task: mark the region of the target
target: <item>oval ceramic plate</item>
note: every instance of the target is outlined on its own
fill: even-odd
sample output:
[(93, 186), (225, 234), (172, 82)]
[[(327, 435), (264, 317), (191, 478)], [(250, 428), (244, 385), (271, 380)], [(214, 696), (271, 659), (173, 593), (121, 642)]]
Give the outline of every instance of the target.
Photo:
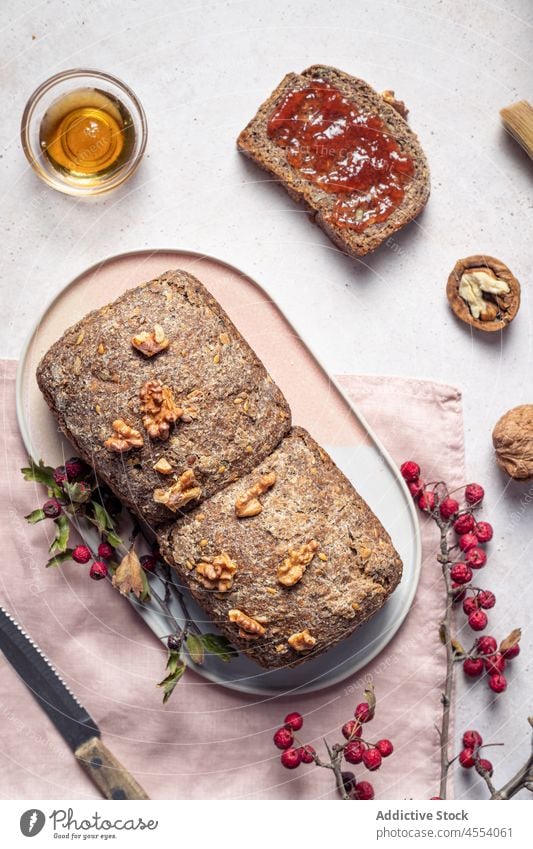
[[(419, 579), (421, 561), (418, 522), (410, 495), (394, 463), (334, 379), (330, 378), (298, 333), (261, 286), (235, 267), (216, 259), (187, 251), (159, 250), (124, 254), (100, 262), (73, 280), (45, 310), (28, 341), (20, 361), (17, 386), (17, 413), (22, 436), (30, 456), (53, 464), (62, 462), (73, 450), (58, 432), (57, 425), (38, 389), (34, 375), (40, 357), (63, 332), (92, 309), (101, 307), (125, 291), (170, 269), (183, 268), (198, 277), (221, 304), (263, 362), (291, 405), (294, 424), (302, 425), (323, 445), (388, 530), (404, 564), (403, 579), (382, 610), (353, 634), (327, 652), (292, 668), (266, 671), (243, 655), (225, 664), (210, 656), (196, 671), (209, 680), (239, 691), (267, 696), (315, 691), (335, 684), (360, 670), (390, 642), (410, 609)], [(161, 640), (169, 631), (168, 621), (155, 599), (144, 605), (133, 602), (138, 613)], [(214, 628), (190, 597), (184, 598), (189, 612), (204, 633)], [(172, 612), (179, 621), (184, 619), (178, 593), (170, 591)], [(158, 579), (153, 579), (156, 592)]]

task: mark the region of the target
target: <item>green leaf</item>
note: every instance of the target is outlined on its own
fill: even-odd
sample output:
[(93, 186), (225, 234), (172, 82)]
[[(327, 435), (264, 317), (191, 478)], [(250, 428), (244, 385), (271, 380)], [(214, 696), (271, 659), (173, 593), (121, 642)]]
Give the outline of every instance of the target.
[(113, 519), (103, 505), (99, 501), (92, 500), (91, 503), (94, 513), (94, 520), (91, 519), (101, 533), (113, 547), (119, 547), (124, 543), (116, 531), (116, 527)]
[(35, 524), (47, 518), (44, 512), (41, 508), (38, 508), (23, 518), (31, 524)]
[(37, 464), (30, 457), (28, 461), (29, 466), (21, 469), (21, 472), (25, 480), (39, 483), (47, 487), (50, 494), (57, 496), (61, 496), (61, 489), (56, 483), (53, 476), (54, 468), (45, 465), (41, 458)]
[(200, 635), (199, 638), (207, 652), (216, 656), (223, 662), (229, 662), (232, 658), (237, 656), (238, 654), (236, 650), (231, 644), (227, 638), (219, 635), (209, 633)]
[(204, 646), (201, 639), (197, 636), (193, 634), (189, 634), (186, 639), (186, 646), (192, 662), (198, 665), (203, 665), (205, 654)]
[(167, 661), (167, 676), (157, 685), (164, 690), (163, 703), (165, 704), (169, 699), (173, 691), (186, 670), (186, 666), (181, 657), (180, 651), (169, 651)]
[(70, 528), (70, 524), (68, 519), (63, 513), (53, 521), (56, 526), (56, 536), (49, 548), (49, 553), (52, 554), (62, 553), (66, 552), (69, 538)]
[(85, 483), (77, 482), (72, 483), (66, 482), (63, 485), (63, 489), (66, 496), (69, 501), (74, 504), (82, 504), (88, 502), (91, 497), (91, 489)]
[(105, 532), (105, 536), (108, 543), (112, 546), (116, 548), (123, 545), (123, 541), (119, 535), (113, 530), (109, 530)]
[(56, 567), (60, 565), (66, 561), (71, 559), (73, 549), (65, 549), (67, 550), (54, 556), (50, 558), (46, 564), (46, 568), (52, 567)]

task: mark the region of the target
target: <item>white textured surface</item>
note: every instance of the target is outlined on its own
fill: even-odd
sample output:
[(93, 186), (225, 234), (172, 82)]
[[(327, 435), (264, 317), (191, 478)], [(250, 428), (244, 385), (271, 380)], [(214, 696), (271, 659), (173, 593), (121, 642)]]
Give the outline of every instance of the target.
[[(289, 316), (299, 316), (311, 344), (333, 373), (382, 373), (408, 375), (456, 384), (464, 393), (468, 477), (485, 483), (487, 494), (485, 517), (497, 527), (485, 581), (499, 596), (489, 629), (497, 635), (530, 622), (533, 486), (510, 483), (494, 467), (489, 433), (498, 417), (511, 406), (532, 401), (531, 206), (531, 161), (501, 129), (498, 108), (531, 94), (531, 68), (528, 62), (532, 18), (529, 0), (487, 3), (480, 0), (333, 2), (273, 0), (254, 2), (145, 4), (134, 2), (50, 2), (19, 11), (4, 4), (1, 54), (4, 67), (1, 230), (4, 235), (2, 290), (9, 306), (9, 331), (2, 334), (0, 355), (16, 357), (29, 327), (47, 300), (86, 266), (113, 253), (145, 247), (183, 247), (216, 255), (242, 267), (270, 289)], [(235, 152), (234, 138), (287, 70), (299, 70), (314, 62), (330, 63), (362, 77), (379, 89), (393, 87), (411, 108), (410, 121), (426, 150), (432, 173), (432, 196), (421, 218), (370, 258), (354, 262), (341, 255), (281, 191)], [(93, 201), (77, 201), (49, 190), (30, 172), (18, 143), (18, 122), (27, 97), (40, 81), (60, 70), (75, 66), (100, 68), (120, 76), (134, 88), (146, 108), (150, 133), (146, 159), (135, 178), (113, 194)], [(444, 284), (456, 258), (483, 251), (507, 262), (522, 284), (522, 305), (516, 323), (501, 336), (472, 335), (448, 310)], [(467, 697), (459, 691), (456, 728), (480, 727), (487, 738), (506, 742), (505, 748), (492, 750), (499, 783), (521, 763), (529, 744), (525, 717), (531, 710), (531, 630), (519, 660), (514, 663), (508, 692), (492, 705), (484, 684)], [(471, 785), (472, 776), (459, 775), (456, 795), (484, 796), (484, 788)]]

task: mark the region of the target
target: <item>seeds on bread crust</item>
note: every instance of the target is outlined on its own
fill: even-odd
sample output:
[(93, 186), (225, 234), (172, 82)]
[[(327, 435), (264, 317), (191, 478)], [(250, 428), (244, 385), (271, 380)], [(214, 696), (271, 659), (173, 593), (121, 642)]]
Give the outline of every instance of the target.
[(494, 257), (479, 255), (474, 255), (457, 261), (448, 279), (446, 292), (449, 303), (456, 316), (462, 321), (482, 331), (492, 332), (504, 329), (515, 318), (520, 305), (520, 284), (506, 265)]

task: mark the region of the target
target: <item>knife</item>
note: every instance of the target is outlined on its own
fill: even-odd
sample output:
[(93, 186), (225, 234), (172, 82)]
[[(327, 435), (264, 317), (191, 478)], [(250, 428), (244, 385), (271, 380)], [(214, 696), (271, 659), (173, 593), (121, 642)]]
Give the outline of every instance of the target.
[(39, 648), (9, 614), (0, 605), (0, 648), (11, 665), (72, 750), (75, 757), (106, 799), (148, 799), (147, 794), (101, 741), (99, 728), (86, 710), (78, 701)]

